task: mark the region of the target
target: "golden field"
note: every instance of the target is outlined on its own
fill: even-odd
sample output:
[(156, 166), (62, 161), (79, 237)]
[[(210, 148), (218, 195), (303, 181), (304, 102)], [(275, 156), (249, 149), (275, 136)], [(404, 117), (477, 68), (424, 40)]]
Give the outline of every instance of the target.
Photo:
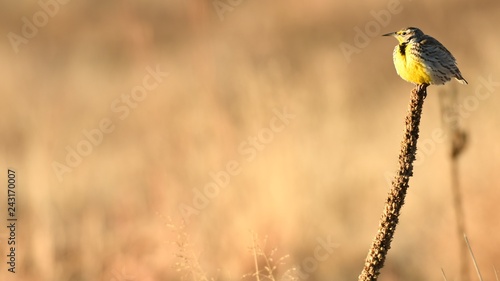
[[(449, 280), (468, 280), (459, 274), (459, 248), (464, 242), (457, 234), (452, 195), (447, 118), (442, 118), (439, 95), (457, 94), (458, 121), (469, 136), (466, 149), (459, 159), (459, 180), (464, 207), (466, 231), (484, 280), (495, 280), (494, 266), (500, 269), (500, 176), (500, 97), (500, 39), (497, 28), (500, 5), (497, 1), (341, 1), (281, 1), (273, 2), (233, 0), (184, 2), (160, 1), (43, 1), (26, 4), (5, 0), (0, 11), (0, 71), (2, 166), (4, 177), (0, 198), (3, 225), (0, 231), (0, 280), (122, 281), (179, 280), (271, 280), (265, 268), (267, 259), (275, 267), (274, 280), (357, 280), (375, 233), (397, 160), (411, 85), (398, 78), (391, 59), (396, 40), (379, 35), (414, 25), (441, 41), (454, 55), (469, 86), (454, 81), (444, 86), (431, 86), (424, 105), (417, 160), (406, 201), (388, 258), (379, 280), (443, 280), (441, 269)], [(16, 171), (15, 273), (9, 272), (8, 186), (8, 169)], [(471, 259), (467, 256), (471, 280), (477, 280)], [(256, 265), (262, 274), (255, 277)]]

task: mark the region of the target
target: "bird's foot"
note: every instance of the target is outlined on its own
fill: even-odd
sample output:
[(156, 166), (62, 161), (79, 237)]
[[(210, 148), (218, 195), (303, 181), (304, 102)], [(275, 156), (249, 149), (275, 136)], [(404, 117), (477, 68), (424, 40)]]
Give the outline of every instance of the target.
[(426, 98), (427, 94), (427, 90), (426, 90), (429, 85), (430, 84), (418, 84), (416, 88), (417, 88), (417, 93), (422, 95), (424, 99)]

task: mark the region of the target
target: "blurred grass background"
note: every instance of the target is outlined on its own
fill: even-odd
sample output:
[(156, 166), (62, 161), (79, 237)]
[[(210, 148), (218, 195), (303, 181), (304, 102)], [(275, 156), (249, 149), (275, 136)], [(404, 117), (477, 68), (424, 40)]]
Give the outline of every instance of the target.
[[(7, 2), (0, 4), (0, 50), (1, 140), (3, 170), (14, 168), (18, 176), (17, 280), (181, 280), (184, 273), (176, 271), (177, 236), (168, 225), (182, 226), (181, 206), (192, 205), (196, 192), (213, 181), (209, 173), (223, 171), (231, 160), (237, 162), (241, 170), (198, 214), (190, 216), (184, 230), (204, 272), (216, 280), (237, 280), (255, 269), (251, 250), (253, 232), (267, 239), (266, 250), (277, 248), (276, 257), (290, 255), (277, 272), (277, 280), (293, 267), (307, 273), (308, 280), (356, 280), (375, 232), (397, 159), (411, 85), (397, 77), (392, 62), (392, 51), (397, 41), (378, 35), (414, 25), (441, 41), (454, 54), (469, 85), (430, 86), (422, 117), (420, 141), (429, 145), (418, 153), (419, 158), (396, 236), (380, 280), (441, 280), (441, 267), (452, 281), (458, 279), (458, 244), (464, 242), (456, 237), (449, 176), (449, 148), (447, 142), (432, 140), (433, 132), (444, 129), (440, 116), (439, 93), (457, 90), (461, 102), (481, 90), (481, 77), (500, 82), (500, 63), (498, 27), (499, 1), (307, 1), (217, 1), (233, 8), (219, 12), (212, 1), (68, 1), (16, 53), (7, 35), (12, 32), (22, 36), (23, 16), (30, 20), (41, 8), (37, 2)], [(494, 280), (492, 265), (500, 266), (499, 214), (500, 105), (498, 84), (488, 98), (467, 106), (461, 119), (470, 139), (460, 163), (467, 233), (486, 280)], [(97, 129), (104, 118), (111, 119), (116, 128), (59, 182), (53, 167), (54, 161), (64, 164), (68, 147), (75, 148), (85, 137), (83, 131)], [(148, 66), (170, 74), (121, 120), (110, 104), (142, 83)], [(355, 26), (364, 29), (373, 18), (372, 12), (384, 11), (391, 2), (402, 9), (362, 48), (348, 60), (339, 47), (343, 42), (354, 46)], [(285, 110), (295, 117), (257, 150), (251, 161), (240, 149), (268, 128), (276, 112)], [(314, 256), (319, 239), (330, 239), (338, 245), (325, 261), (318, 261), (312, 270), (304, 261)], [(0, 280), (13, 277), (5, 268), (8, 232), (0, 230)], [(1, 207), (6, 202), (6, 190), (0, 193)]]

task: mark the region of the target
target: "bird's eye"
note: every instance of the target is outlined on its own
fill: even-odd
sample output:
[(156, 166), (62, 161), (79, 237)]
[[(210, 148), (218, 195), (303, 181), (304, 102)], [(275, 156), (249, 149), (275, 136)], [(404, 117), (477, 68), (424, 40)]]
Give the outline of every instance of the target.
[(400, 34), (402, 35), (406, 35), (406, 31), (404, 31)]

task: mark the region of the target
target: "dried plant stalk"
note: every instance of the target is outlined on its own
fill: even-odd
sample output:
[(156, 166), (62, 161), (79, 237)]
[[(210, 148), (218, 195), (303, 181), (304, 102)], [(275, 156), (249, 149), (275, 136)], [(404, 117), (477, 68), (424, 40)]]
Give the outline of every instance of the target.
[(450, 165), (451, 171), (450, 175), (451, 181), (451, 189), (453, 201), (453, 206), (455, 211), (456, 225), (456, 231), (459, 243), (459, 256), (460, 280), (465, 281), (470, 280), (469, 275), (469, 268), (467, 260), (467, 246), (461, 241), (466, 230), (463, 200), (459, 177), (459, 158), (463, 153), (467, 145), (468, 133), (459, 123), (458, 95), (456, 90), (452, 90), (447, 92), (443, 92), (439, 94), (442, 114), (442, 123), (447, 132), (449, 143), (450, 141)]
[(401, 208), (402, 208), (409, 184), (409, 180), (413, 173), (413, 163), (416, 156), (417, 146), (417, 142), (419, 135), (419, 127), (424, 100), (427, 94), (426, 90), (428, 85), (422, 84), (416, 86), (412, 91), (407, 115), (405, 119), (405, 129), (399, 157), (399, 169), (392, 183), (392, 188), (389, 193), (379, 225), (377, 234), (368, 253), (363, 270), (358, 279), (360, 281), (373, 280), (377, 280), (380, 271), (383, 266), (392, 241), (399, 218)]

